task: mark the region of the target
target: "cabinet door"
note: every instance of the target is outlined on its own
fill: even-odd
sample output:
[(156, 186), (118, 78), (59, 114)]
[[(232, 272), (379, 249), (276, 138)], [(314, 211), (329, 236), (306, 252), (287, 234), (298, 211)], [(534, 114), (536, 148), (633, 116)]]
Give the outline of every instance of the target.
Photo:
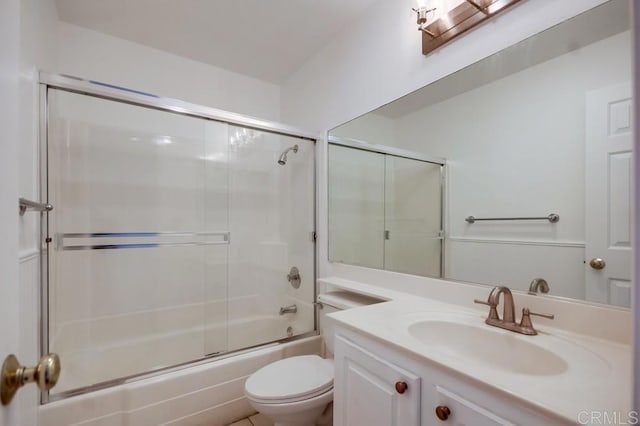
[(446, 425), (465, 426), (499, 426), (515, 425), (513, 423), (500, 417), (487, 409), (441, 386), (433, 386), (431, 395), (435, 396), (435, 399), (431, 398), (425, 398), (432, 402), (425, 406), (425, 420), (424, 425), (437, 425), (444, 422), (436, 414), (436, 407), (446, 407), (450, 413), (446, 419)]
[[(334, 426), (418, 426), (420, 421), (421, 380), (417, 375), (378, 357), (350, 341), (338, 335), (335, 340), (334, 418)], [(407, 389), (403, 389), (403, 382)]]

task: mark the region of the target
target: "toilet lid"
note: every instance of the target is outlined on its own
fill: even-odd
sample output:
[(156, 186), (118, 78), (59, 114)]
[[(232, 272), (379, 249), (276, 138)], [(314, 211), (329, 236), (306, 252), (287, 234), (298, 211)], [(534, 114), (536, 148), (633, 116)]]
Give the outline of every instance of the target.
[(255, 400), (274, 403), (283, 402), (293, 402), (311, 398), (321, 394), (331, 389), (333, 385), (333, 363), (316, 355), (306, 355), (288, 358), (277, 361), (260, 369), (249, 377), (245, 384), (245, 391), (248, 397)]

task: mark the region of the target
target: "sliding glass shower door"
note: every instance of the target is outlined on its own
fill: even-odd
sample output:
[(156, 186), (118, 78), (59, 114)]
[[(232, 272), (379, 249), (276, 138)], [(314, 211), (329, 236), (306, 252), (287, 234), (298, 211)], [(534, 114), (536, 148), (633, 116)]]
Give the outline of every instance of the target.
[[(48, 201), (56, 207), (47, 217), (49, 238), (47, 300), (43, 301), (48, 327), (44, 350), (58, 352), (65, 366), (55, 392), (83, 388), (230, 351), (309, 332), (314, 329), (313, 310), (314, 243), (310, 237), (313, 227), (313, 142), (305, 140), (237, 127), (224, 123), (51, 88), (48, 92), (47, 183)], [(303, 284), (295, 290), (286, 279), (292, 265), (300, 268)], [(280, 153), (293, 144), (300, 146), (297, 153), (290, 152), (285, 165), (277, 164)], [(279, 307), (296, 304), (299, 313), (279, 315)]]

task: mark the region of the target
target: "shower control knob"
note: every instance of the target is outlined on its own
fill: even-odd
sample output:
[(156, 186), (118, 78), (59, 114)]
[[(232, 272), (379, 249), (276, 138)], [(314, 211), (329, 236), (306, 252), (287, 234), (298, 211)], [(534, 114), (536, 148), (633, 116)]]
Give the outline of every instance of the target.
[(402, 381), (399, 381), (395, 383), (395, 387), (396, 391), (400, 394), (403, 394), (408, 388), (408, 386), (406, 382)]
[(287, 275), (287, 279), (292, 286), (293, 288), (298, 289), (300, 286), (301, 282), (301, 278), (298, 267), (293, 266), (290, 270), (289, 274)]

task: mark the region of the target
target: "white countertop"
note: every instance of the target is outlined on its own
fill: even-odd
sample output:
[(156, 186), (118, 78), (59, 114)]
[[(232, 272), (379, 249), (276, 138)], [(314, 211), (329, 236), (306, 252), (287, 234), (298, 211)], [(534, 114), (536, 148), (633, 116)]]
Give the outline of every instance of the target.
[[(553, 417), (560, 417), (575, 423), (579, 412), (595, 410), (628, 414), (631, 406), (631, 347), (627, 344), (552, 327), (533, 317), (534, 326), (540, 333), (536, 336), (527, 336), (483, 324), (489, 308), (475, 309), (359, 283), (333, 279), (324, 283), (356, 292), (379, 297), (390, 301), (360, 308), (343, 311), (328, 315), (338, 324), (367, 335), (404, 352), (413, 359), (422, 360), (456, 372), (476, 383), (481, 383), (497, 394), (511, 398)], [(505, 338), (534, 344), (555, 354), (566, 361), (566, 367), (552, 374), (540, 375), (505, 371), (471, 355), (444, 351), (437, 345), (421, 341), (410, 334), (409, 325), (418, 321), (435, 317), (445, 318), (479, 327), (485, 327), (497, 333), (505, 333)]]

